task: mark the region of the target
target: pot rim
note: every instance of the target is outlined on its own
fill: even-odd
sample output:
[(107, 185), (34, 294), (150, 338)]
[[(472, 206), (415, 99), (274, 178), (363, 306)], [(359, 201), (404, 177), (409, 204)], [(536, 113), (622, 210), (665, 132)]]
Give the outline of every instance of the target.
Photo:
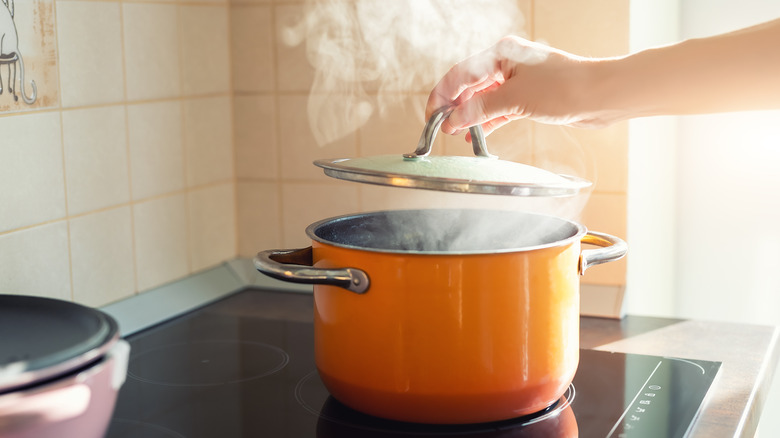
[[(580, 241), (588, 231), (585, 226), (577, 222), (556, 216), (538, 213), (493, 209), (469, 208), (432, 208), (428, 209), (415, 209), (381, 210), (341, 215), (320, 220), (309, 225), (305, 230), (306, 234), (315, 242), (336, 247), (375, 253), (432, 256), (448, 256), (481, 255), (529, 252), (539, 250), (570, 245), (573, 241)], [(361, 217), (365, 217), (392, 212), (450, 211), (466, 211), (471, 210), (486, 212), (508, 213), (560, 221), (576, 228), (576, 233), (566, 238), (543, 244), (516, 248), (491, 249), (460, 251), (446, 251), (434, 250), (428, 251), (397, 249), (380, 249), (346, 244), (331, 241), (316, 235), (315, 231), (325, 225), (337, 222)]]

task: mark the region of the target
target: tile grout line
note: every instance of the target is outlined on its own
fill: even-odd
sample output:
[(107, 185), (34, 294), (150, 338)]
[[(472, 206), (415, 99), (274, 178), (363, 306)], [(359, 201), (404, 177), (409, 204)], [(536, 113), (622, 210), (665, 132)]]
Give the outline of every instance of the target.
[(238, 257), (240, 245), (239, 216), (239, 200), (238, 187), (237, 164), (237, 157), (235, 119), (235, 98), (234, 89), (235, 89), (233, 41), (234, 36), (232, 19), (233, 15), (233, 5), (228, 2), (227, 9), (228, 31), (229, 36), (228, 47), (228, 54), (230, 61), (228, 64), (230, 68), (229, 81), (229, 102), (230, 124), (231, 165), (232, 171), (233, 205), (233, 233), (234, 237), (233, 248), (233, 257)]
[(271, 43), (274, 68), (274, 85), (273, 89), (274, 115), (275, 144), (276, 152), (276, 173), (275, 177), (277, 198), (276, 202), (277, 214), (277, 224), (278, 242), (281, 247), (285, 246), (284, 238), (285, 224), (283, 210), (284, 209), (283, 190), (284, 181), (282, 175), (283, 160), (282, 159), (281, 130), (279, 114), (280, 110), (279, 79), (279, 56), (277, 18), (278, 5), (274, 3), (270, 7), (271, 12), (270, 17), (272, 33), (271, 38)]
[(71, 237), (71, 218), (69, 212), (68, 201), (67, 178), (67, 172), (65, 146), (65, 140), (63, 120), (63, 112), (59, 110), (60, 132), (61, 149), (62, 157), (63, 181), (63, 186), (65, 210), (65, 215), (63, 219), (66, 225), (67, 242), (68, 250), (68, 257), (70, 288), (70, 300), (75, 302), (75, 294), (73, 274), (72, 240)]
[(185, 121), (185, 100), (191, 96), (186, 96), (183, 87), (185, 75), (183, 64), (183, 5), (177, 2), (176, 6), (177, 14), (177, 41), (179, 49), (177, 54), (179, 66), (179, 81), (180, 85), (179, 92), (180, 129), (181, 143), (182, 171), (183, 169), (182, 184), (185, 197), (185, 238), (187, 271), (190, 275), (193, 271), (193, 237), (191, 213), (192, 209), (192, 198), (188, 181), (187, 151)]
[[(64, 201), (65, 207), (65, 216), (61, 220), (65, 221), (66, 231), (66, 237), (68, 256), (69, 286), (70, 290), (70, 300), (75, 302), (75, 294), (73, 274), (72, 240), (71, 238), (70, 215), (68, 202), (66, 152), (64, 128), (62, 93), (62, 87), (58, 86), (57, 92), (58, 96), (58, 106), (51, 111), (57, 111), (59, 118), (60, 137), (62, 160)], [(57, 60), (57, 80), (59, 86), (61, 83), (61, 64), (59, 61), (59, 38), (57, 34), (54, 39), (55, 49)], [(53, 4), (54, 11), (53, 18), (54, 28), (58, 30), (57, 23), (57, 4), (56, 0)], [(32, 228), (39, 225), (33, 225), (26, 228)], [(10, 230), (8, 233), (14, 232), (14, 230)], [(56, 221), (51, 221), (51, 223), (56, 223)]]
[[(72, 215), (65, 215), (57, 218), (23, 226), (10, 229), (4, 231), (0, 231), (0, 237), (42, 226), (53, 224), (62, 221), (67, 221), (84, 217), (91, 215), (105, 212), (123, 207), (127, 207), (131, 204), (138, 204), (156, 201), (161, 199), (188, 194), (188, 189), (181, 189), (161, 194), (150, 196), (146, 198), (119, 203), (108, 206), (95, 209)], [(211, 188), (231, 183), (231, 180), (221, 180), (199, 185), (192, 188), (198, 190)]]
[(132, 295), (139, 293), (138, 264), (138, 255), (136, 243), (135, 204), (133, 197), (132, 182), (132, 173), (130, 143), (130, 139), (129, 118), (127, 104), (128, 99), (127, 68), (127, 56), (125, 44), (126, 38), (126, 32), (124, 18), (124, 11), (126, 3), (122, 1), (119, 5), (119, 21), (121, 38), (121, 42), (123, 81), (123, 110), (125, 125), (125, 148), (127, 161), (126, 165), (128, 173), (128, 194), (130, 215), (131, 241), (131, 248), (133, 263), (133, 286)]

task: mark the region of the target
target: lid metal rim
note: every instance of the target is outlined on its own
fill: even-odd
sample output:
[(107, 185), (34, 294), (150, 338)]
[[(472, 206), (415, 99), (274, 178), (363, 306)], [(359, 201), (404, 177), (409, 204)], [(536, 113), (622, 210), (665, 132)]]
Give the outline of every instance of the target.
[[(97, 313), (102, 322), (100, 331), (91, 338), (101, 340), (97, 342), (85, 342), (96, 346), (52, 365), (41, 368), (31, 368), (29, 363), (22, 361), (4, 365), (5, 369), (12, 370), (17, 366), (21, 371), (13, 374), (12, 378), (4, 377), (0, 382), (0, 395), (12, 392), (18, 389), (65, 375), (88, 364), (105, 355), (115, 343), (119, 341), (119, 330), (116, 321), (110, 316), (94, 309), (90, 309)], [(79, 347), (72, 347), (73, 351)]]
[(350, 181), (388, 186), (453, 192), (498, 195), (549, 197), (560, 197), (576, 195), (582, 189), (592, 185), (589, 181), (577, 177), (565, 175), (558, 175), (566, 179), (569, 183), (553, 184), (533, 184), (501, 182), (472, 181), (451, 178), (408, 175), (393, 173), (378, 173), (361, 169), (337, 164), (341, 159), (317, 160), (313, 163), (322, 168), (327, 176)]

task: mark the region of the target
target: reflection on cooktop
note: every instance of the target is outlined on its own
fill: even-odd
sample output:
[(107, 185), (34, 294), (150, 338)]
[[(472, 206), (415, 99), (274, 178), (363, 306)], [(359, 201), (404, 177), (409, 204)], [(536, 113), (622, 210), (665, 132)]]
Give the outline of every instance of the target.
[(576, 436), (577, 426), (570, 405), (575, 397), (575, 390), (572, 384), (563, 397), (550, 407), (535, 414), (505, 421), (477, 424), (453, 425), (439, 425), (407, 423), (383, 419), (364, 414), (345, 406), (329, 394), (316, 371), (312, 371), (301, 379), (296, 386), (295, 391), (296, 399), (304, 409), (319, 417), (316, 436), (321, 438), (328, 437), (402, 437), (409, 438), (429, 436), (441, 436), (490, 437), (501, 431), (502, 437), (539, 436), (554, 436), (559, 437)]
[(580, 364), (573, 384), (557, 404), (540, 413), (523, 418), (477, 425), (426, 425), (403, 423), (371, 417), (344, 406), (328, 394), (315, 370), (313, 327), (308, 315), (312, 315), (312, 295), (272, 291), (246, 290), (191, 313), (129, 337), (132, 348), (129, 378), (121, 390), (108, 437), (278, 437), (307, 438), (456, 436), (461, 437), (547, 437), (551, 436), (588, 437), (682, 437), (688, 431), (719, 368), (720, 363), (582, 350)]
[(204, 386), (240, 383), (270, 375), (284, 368), (289, 361), (289, 357), (285, 351), (277, 347), (262, 343), (231, 340), (207, 340), (165, 345), (134, 355), (129, 364), (128, 377), (144, 382), (170, 386)]

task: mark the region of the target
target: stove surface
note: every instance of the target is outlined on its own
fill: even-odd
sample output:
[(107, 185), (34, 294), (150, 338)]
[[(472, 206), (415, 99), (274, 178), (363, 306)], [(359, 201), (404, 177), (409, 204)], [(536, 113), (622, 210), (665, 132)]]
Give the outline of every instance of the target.
[(346, 407), (330, 396), (317, 375), (313, 355), (312, 295), (308, 294), (249, 289), (235, 294), (185, 315), (128, 337), (132, 347), (127, 381), (121, 390), (107, 437), (187, 437), (319, 437), (547, 437), (554, 436), (607, 437), (683, 437), (689, 430), (720, 367), (720, 363), (695, 360), (581, 350), (580, 364), (573, 383), (561, 399), (547, 410), (527, 417), (486, 424), (437, 426), (394, 422), (365, 415)]

